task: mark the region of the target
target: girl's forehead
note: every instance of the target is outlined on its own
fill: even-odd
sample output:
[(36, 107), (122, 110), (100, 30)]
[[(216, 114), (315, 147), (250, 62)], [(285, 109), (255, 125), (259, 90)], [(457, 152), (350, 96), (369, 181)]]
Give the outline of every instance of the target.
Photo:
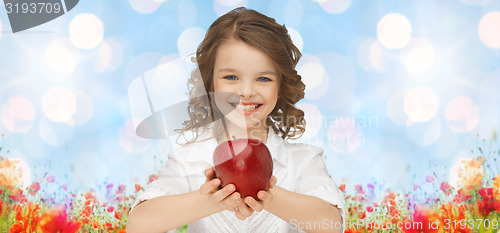
[(246, 43), (242, 41), (234, 40), (227, 40), (218, 47), (215, 56), (215, 65), (216, 69), (243, 69), (254, 68), (265, 69), (269, 70), (276, 71), (276, 65), (272, 58), (263, 51)]

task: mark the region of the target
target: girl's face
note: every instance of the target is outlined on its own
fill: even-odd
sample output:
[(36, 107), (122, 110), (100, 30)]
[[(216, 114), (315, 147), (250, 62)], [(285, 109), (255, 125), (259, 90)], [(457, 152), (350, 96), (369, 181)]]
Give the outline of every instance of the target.
[(279, 74), (271, 58), (261, 51), (238, 40), (231, 39), (219, 46), (216, 54), (213, 78), (214, 91), (216, 91), (215, 102), (217, 106), (229, 122), (228, 126), (232, 127), (236, 126), (240, 129), (257, 130), (261, 133), (268, 128), (265, 123), (267, 117), (275, 107), (278, 99), (279, 87)]

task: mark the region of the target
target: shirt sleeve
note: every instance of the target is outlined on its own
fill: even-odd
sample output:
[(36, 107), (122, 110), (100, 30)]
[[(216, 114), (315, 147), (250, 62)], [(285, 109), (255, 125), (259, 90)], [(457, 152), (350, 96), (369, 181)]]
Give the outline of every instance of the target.
[(188, 186), (189, 182), (187, 174), (183, 164), (179, 163), (177, 159), (173, 155), (173, 153), (170, 153), (167, 160), (166, 165), (160, 170), (158, 175), (158, 179), (154, 181), (146, 187), (145, 191), (139, 195), (132, 207), (130, 211), (131, 211), (140, 203), (149, 199), (161, 196), (170, 195), (180, 194), (189, 192), (189, 188)]
[(329, 175), (327, 168), (323, 159), (323, 150), (318, 148), (315, 152), (313, 156), (304, 156), (302, 161), (298, 165), (297, 173), (298, 177), (297, 184), (297, 192), (303, 194), (317, 197), (335, 206), (339, 209), (343, 223), (345, 220), (344, 206), (337, 185)]

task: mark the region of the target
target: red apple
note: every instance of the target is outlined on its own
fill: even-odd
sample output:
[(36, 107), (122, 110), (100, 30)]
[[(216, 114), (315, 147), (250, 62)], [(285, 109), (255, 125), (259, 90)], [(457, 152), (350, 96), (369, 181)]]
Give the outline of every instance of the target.
[(273, 164), (271, 155), (266, 145), (260, 141), (255, 139), (248, 139), (244, 138), (240, 139), (226, 141), (218, 145), (215, 150), (213, 156), (216, 176), (221, 180), (221, 186), (223, 187), (229, 184), (235, 185), (236, 191), (240, 193), (242, 197), (251, 196), (258, 200), (257, 193), (261, 190), (267, 190), (273, 171)]

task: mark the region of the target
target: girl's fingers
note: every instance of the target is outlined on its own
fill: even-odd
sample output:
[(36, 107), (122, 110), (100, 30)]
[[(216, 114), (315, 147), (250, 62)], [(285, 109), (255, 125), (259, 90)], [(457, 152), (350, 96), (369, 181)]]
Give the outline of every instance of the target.
[(213, 167), (208, 167), (210, 168), (206, 168), (203, 172), (206, 177), (206, 181), (212, 180), (212, 179), (216, 177), (215, 175), (215, 171)]
[(276, 184), (277, 182), (277, 178), (273, 175), (271, 179), (269, 184), (269, 188), (273, 188)]
[(257, 196), (258, 196), (259, 199), (263, 202), (268, 202), (272, 200), (272, 196), (271, 192), (267, 191), (268, 192), (264, 191), (259, 191)]
[(234, 211), (237, 218), (241, 220), (245, 220), (246, 219), (242, 214), (236, 206), (234, 210)]
[(235, 210), (233, 209), (241, 203), (242, 203), (241, 197), (239, 193), (237, 192), (233, 192), (232, 194), (223, 200), (223, 204), (224, 204), (226, 209), (231, 210)]
[(246, 197), (244, 203), (245, 203), (252, 209), (257, 212), (259, 212), (263, 210), (263, 205), (252, 197)]
[[(223, 188), (217, 191), (212, 195), (215, 201), (218, 202), (222, 201), (223, 200), (228, 196), (235, 191), (235, 186), (232, 184), (228, 184)], [(215, 179), (218, 180), (220, 179)]]
[(200, 187), (199, 192), (203, 194), (208, 194), (216, 191), (220, 184), (220, 180), (218, 179), (214, 179), (210, 181), (205, 183), (201, 186)]
[(247, 206), (248, 205), (244, 202), (242, 202), (239, 206), (238, 204), (238, 209), (245, 218), (251, 216), (254, 212), (254, 211), (251, 207)]

